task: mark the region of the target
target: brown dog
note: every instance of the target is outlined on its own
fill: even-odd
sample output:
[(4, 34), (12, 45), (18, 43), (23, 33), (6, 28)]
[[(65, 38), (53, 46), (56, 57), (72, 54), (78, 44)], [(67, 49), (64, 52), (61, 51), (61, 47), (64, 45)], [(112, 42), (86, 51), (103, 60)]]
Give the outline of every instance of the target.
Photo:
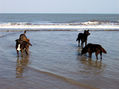
[(87, 39), (89, 35), (90, 35), (89, 30), (84, 30), (84, 33), (79, 33), (77, 38), (76, 41), (78, 41), (78, 46), (80, 46), (80, 40), (81, 42), (81, 48), (83, 48), (83, 44), (84, 42), (86, 47), (87, 43)]
[(26, 30), (25, 29), (24, 34), (22, 34), (19, 36), (19, 40), (29, 42), (27, 43), (31, 46), (33, 45), (31, 44), (29, 39), (27, 38), (25, 34), (26, 34)]
[(91, 43), (87, 44), (83, 49), (82, 48), (81, 55), (88, 53), (90, 58), (92, 57), (92, 53), (96, 52), (95, 53), (97, 61), (98, 59), (98, 55), (100, 52), (100, 58), (102, 61), (102, 53), (106, 53), (104, 54), (108, 53), (106, 51), (101, 45), (97, 44), (92, 44)]

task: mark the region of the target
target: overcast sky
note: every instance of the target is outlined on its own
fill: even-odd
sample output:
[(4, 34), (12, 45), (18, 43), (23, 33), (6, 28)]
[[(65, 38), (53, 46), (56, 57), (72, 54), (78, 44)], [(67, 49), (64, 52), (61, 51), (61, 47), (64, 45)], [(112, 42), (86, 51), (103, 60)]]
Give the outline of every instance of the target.
[(0, 0), (0, 13), (110, 13), (114, 14), (112, 13), (118, 13), (119, 15), (119, 0)]

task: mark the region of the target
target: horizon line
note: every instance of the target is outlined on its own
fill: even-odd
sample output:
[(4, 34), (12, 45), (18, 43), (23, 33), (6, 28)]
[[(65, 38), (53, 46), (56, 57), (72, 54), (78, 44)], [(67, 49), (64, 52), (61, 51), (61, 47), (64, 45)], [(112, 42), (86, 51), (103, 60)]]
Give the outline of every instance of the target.
[(1, 13), (0, 11), (0, 14), (119, 14), (119, 13), (74, 13), (70, 12), (72, 13), (59, 12), (7, 12)]

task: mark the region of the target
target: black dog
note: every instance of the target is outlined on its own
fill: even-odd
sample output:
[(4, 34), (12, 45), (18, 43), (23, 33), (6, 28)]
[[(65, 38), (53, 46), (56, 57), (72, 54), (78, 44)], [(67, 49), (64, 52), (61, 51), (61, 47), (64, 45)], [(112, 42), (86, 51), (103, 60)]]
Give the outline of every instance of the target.
[(28, 56), (29, 52), (29, 46), (30, 44), (28, 42), (20, 40), (21, 39), (17, 39), (16, 42), (16, 49), (18, 57), (19, 55), (19, 51), (21, 51), (21, 55), (23, 56), (23, 51), (25, 51)]
[(80, 46), (80, 39), (81, 41), (81, 48), (83, 48), (83, 44), (85, 41), (85, 47), (87, 44), (87, 37), (90, 35), (89, 30), (84, 30), (84, 33), (79, 33), (77, 38), (76, 41), (78, 41), (78, 46)]
[(83, 49), (82, 48), (81, 55), (88, 53), (90, 58), (92, 57), (92, 53), (96, 52), (95, 53), (97, 61), (98, 59), (98, 55), (100, 52), (100, 58), (102, 61), (102, 53), (106, 53), (104, 54), (108, 53), (106, 51), (101, 45), (97, 44), (92, 44), (91, 43), (87, 44)]

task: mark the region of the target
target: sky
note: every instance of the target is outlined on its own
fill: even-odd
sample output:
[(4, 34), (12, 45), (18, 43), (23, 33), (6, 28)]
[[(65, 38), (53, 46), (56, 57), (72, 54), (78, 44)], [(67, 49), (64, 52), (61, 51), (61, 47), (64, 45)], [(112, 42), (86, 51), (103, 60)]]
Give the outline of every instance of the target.
[(119, 14), (119, 0), (0, 0), (0, 13), (104, 13)]

